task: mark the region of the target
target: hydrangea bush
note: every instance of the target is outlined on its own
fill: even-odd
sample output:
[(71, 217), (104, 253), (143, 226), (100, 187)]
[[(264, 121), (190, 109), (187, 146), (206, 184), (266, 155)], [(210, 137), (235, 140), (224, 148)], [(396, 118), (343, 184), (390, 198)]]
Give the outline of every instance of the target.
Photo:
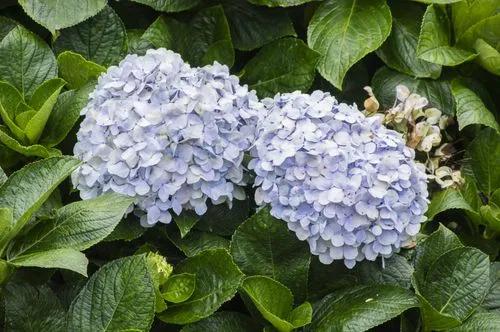
[(283, 332), (400, 331), (500, 331), (499, 263), (500, 243), (500, 126), (498, 1), (276, 0), (6, 0), (0, 1), (0, 308), (1, 331), (208, 331)]

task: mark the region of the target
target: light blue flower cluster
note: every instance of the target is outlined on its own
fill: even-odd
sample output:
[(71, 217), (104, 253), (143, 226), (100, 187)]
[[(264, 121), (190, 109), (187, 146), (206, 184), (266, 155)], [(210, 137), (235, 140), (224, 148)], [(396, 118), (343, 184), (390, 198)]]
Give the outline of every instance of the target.
[(172, 217), (170, 211), (180, 214), (184, 209), (193, 209), (199, 216), (206, 212), (208, 199), (217, 204), (246, 198), (242, 187), (246, 184), (242, 163), (244, 151), (249, 149), (255, 139), (255, 128), (264, 108), (252, 90), (240, 85), (237, 77), (230, 75), (227, 67), (216, 63), (202, 68), (192, 68), (184, 62), (178, 54), (163, 49), (149, 50), (145, 56), (129, 55), (117, 66), (112, 67), (100, 77), (96, 89), (91, 93), (88, 105), (81, 112), (85, 116), (78, 133), (74, 153), (84, 163), (73, 173), (72, 180), (84, 199), (92, 198), (104, 192), (112, 191), (137, 198), (135, 213), (140, 215), (142, 224), (147, 227), (158, 222), (169, 223)]
[(379, 117), (366, 117), (354, 106), (339, 103), (327, 93), (316, 91), (310, 95), (297, 92), (288, 94), (277, 95), (274, 99), (263, 99), (268, 114), (258, 127), (258, 138), (252, 151), (253, 158), (248, 166), (256, 172), (256, 200), (259, 205), (270, 204), (272, 215), (287, 222), (289, 229), (295, 232), (299, 239), (308, 241), (312, 253), (319, 256), (320, 262), (328, 264), (335, 260), (343, 259), (346, 266), (352, 268), (357, 262), (365, 259), (374, 261), (378, 256), (388, 258), (411, 240), (418, 232), (428, 204), (426, 177), (423, 169), (414, 160), (414, 151), (406, 146), (400, 134), (381, 125)]

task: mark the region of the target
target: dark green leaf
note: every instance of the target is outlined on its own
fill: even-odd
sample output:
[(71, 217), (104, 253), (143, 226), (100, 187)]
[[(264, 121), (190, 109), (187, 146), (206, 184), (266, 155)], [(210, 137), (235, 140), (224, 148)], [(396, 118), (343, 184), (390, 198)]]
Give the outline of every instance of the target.
[(107, 6), (95, 16), (73, 27), (62, 30), (54, 45), (58, 53), (68, 50), (81, 54), (86, 59), (97, 63), (104, 66), (108, 66), (117, 62), (127, 50), (127, 37), (125, 28), (121, 20), (111, 7)]
[(306, 298), (305, 292), (310, 261), (310, 253), (307, 243), (298, 240), (295, 235), (289, 230), (283, 221), (273, 218), (269, 213), (268, 209), (262, 209), (238, 227), (232, 238), (231, 247), (231, 252), (235, 261), (244, 273), (248, 275), (261, 275), (270, 277), (282, 283), (293, 291), (299, 302)]
[(245, 0), (224, 0), (222, 3), (227, 17), (231, 32), (233, 43), (236, 49), (247, 51), (258, 48), (272, 41), (285, 36), (296, 36), (292, 23), (286, 12), (278, 10), (253, 6)]
[(106, 68), (91, 61), (86, 60), (82, 55), (70, 51), (66, 51), (60, 54), (59, 54), (57, 58), (59, 70), (59, 75), (68, 82), (68, 86), (72, 89), (76, 89), (80, 88), (90, 81), (97, 78), (100, 74), (106, 70)]
[(8, 82), (15, 86), (23, 95), (30, 96), (40, 84), (47, 80), (57, 76), (57, 65), (55, 57), (49, 46), (39, 37), (21, 26), (17, 26), (11, 30), (5, 38), (0, 43), (0, 79)]
[(366, 260), (358, 264), (353, 271), (361, 283), (366, 284), (372, 283), (375, 284), (387, 284), (396, 285), (404, 288), (409, 289), (411, 285), (411, 277), (414, 271), (413, 267), (407, 260), (407, 259), (400, 255), (393, 255), (393, 256), (383, 261), (384, 262), (379, 261), (371, 262)]
[(425, 97), (429, 100), (430, 106), (435, 107), (442, 111), (444, 114), (455, 115), (455, 106), (451, 91), (451, 84), (447, 81), (441, 80), (415, 79), (411, 77), (391, 70), (384, 66), (376, 72), (372, 80), (372, 87), (377, 98), (383, 108), (388, 109), (392, 107), (396, 99), (396, 86), (402, 84), (406, 86), (413, 92)]
[(2, 168), (0, 166), (0, 186), (2, 186), (7, 180), (7, 176)]
[(448, 188), (438, 192), (433, 195), (431, 202), (428, 207), (426, 214), (428, 218), (432, 220), (436, 215), (444, 211), (451, 209), (460, 209), (469, 211), (476, 214), (476, 211), (467, 201), (462, 191), (458, 189), (452, 188)]
[(411, 76), (424, 78), (427, 77), (436, 78), (440, 76), (441, 70), (441, 66), (417, 58), (416, 53), (421, 21), (423, 15), (423, 11), (419, 5), (410, 3), (393, 2), (391, 5), (392, 19), (392, 30), (390, 35), (381, 47), (377, 51), (377, 55), (391, 68)]
[(258, 332), (261, 330), (250, 317), (238, 312), (221, 311), (215, 313), (211, 316), (204, 319), (198, 322), (186, 325), (182, 328), (181, 332), (205, 332), (209, 331), (226, 332)]
[(384, 0), (325, 0), (317, 9), (308, 27), (308, 43), (311, 48), (322, 54), (318, 69), (322, 76), (341, 91), (344, 77), (350, 67), (366, 55), (381, 46), (391, 31), (391, 14), (389, 8)]
[(227, 251), (223, 249), (217, 249), (213, 250), (206, 250), (195, 256), (188, 258), (179, 264), (175, 269), (175, 273), (188, 273), (196, 275), (196, 287), (194, 292), (188, 301), (177, 304), (170, 305), (167, 310), (157, 316), (166, 323), (182, 324), (192, 323), (210, 315), (214, 312), (225, 302), (232, 298), (235, 294), (242, 281), (243, 275), (234, 263), (231, 257)]
[(248, 1), (257, 5), (261, 5), (271, 7), (284, 7), (295, 6), (309, 2), (315, 1), (319, 1), (317, 0), (250, 0)]
[(209, 205), (207, 211), (195, 226), (196, 229), (224, 236), (231, 236), (239, 225), (248, 218), (250, 211), (249, 200), (233, 200), (231, 209), (225, 204)]
[(472, 60), (477, 54), (456, 47), (450, 46), (450, 23), (445, 11), (441, 7), (430, 5), (427, 9), (423, 18), (422, 25), (417, 48), (417, 54), (419, 58), (437, 64), (448, 66), (455, 66), (467, 61)]
[(481, 312), (477, 312), (468, 319), (462, 325), (452, 329), (448, 332), (462, 332), (485, 331), (500, 331), (500, 314), (491, 312), (489, 313)]
[(261, 97), (271, 97), (278, 93), (292, 92), (298, 90), (305, 92), (310, 88), (314, 80), (315, 74), (315, 68), (320, 56), (318, 53), (308, 48), (306, 44), (299, 39), (291, 38), (284, 38), (267, 45), (261, 49), (257, 55), (246, 64), (243, 70), (242, 81), (249, 84), (251, 89), (255, 89)]
[(155, 307), (155, 296), (153, 284), (148, 268), (145, 255), (139, 255), (122, 258), (111, 262), (105, 265), (93, 275), (72, 303), (70, 310), (68, 331), (125, 331), (148, 331), (153, 320)]
[(201, 0), (132, 0), (132, 1), (146, 5), (158, 11), (169, 12), (178, 12), (190, 9), (198, 5)]
[(414, 294), (408, 290), (396, 286), (386, 285), (375, 286), (363, 286), (351, 287), (347, 290), (330, 295), (324, 298), (315, 309), (312, 322), (309, 328), (310, 331), (319, 332), (327, 331), (332, 332), (359, 332), (368, 330), (385, 322), (399, 315), (403, 312), (410, 308), (418, 306), (418, 301)]
[(489, 196), (495, 189), (500, 188), (500, 164), (498, 161), (498, 156), (500, 156), (500, 135), (494, 130), (490, 128), (486, 128), (478, 134), (478, 135), (470, 144), (467, 149), (468, 154), (471, 158), (470, 163), (471, 167), (479, 189), (487, 195)]
[(179, 216), (175, 216), (173, 219), (179, 229), (181, 237), (182, 238), (184, 238), (198, 221), (200, 217), (193, 212), (191, 211), (186, 211)]
[(194, 230), (192, 231), (183, 238), (180, 237), (180, 234), (169, 230), (167, 236), (172, 243), (183, 252), (186, 256), (191, 257), (197, 255), (203, 251), (210, 249), (229, 249), (229, 240), (218, 235), (207, 232), (202, 232)]
[[(17, 22), (8, 17), (0, 16), (0, 41), (14, 28), (17, 26)], [(0, 7), (1, 9), (1, 4)]]
[(492, 262), (490, 265), (490, 277), (491, 285), (487, 294), (481, 306), (489, 310), (495, 310), (500, 309), (500, 262)]
[(139, 237), (145, 232), (146, 228), (142, 227), (138, 221), (134, 218), (129, 217), (122, 220), (116, 227), (109, 236), (104, 239), (104, 241), (113, 241), (120, 240), (131, 241)]
[(192, 295), (195, 289), (196, 285), (196, 277), (194, 274), (184, 273), (176, 274), (169, 277), (166, 282), (163, 286), (161, 291), (164, 299), (170, 302), (175, 303), (180, 303), (185, 301), (189, 299)]

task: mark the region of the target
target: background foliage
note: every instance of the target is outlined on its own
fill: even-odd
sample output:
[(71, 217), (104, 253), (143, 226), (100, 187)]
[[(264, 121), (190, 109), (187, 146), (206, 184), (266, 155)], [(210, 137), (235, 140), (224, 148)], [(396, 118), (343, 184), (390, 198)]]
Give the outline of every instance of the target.
[[(64, 0), (3, 0), (0, 4), (0, 270), (3, 324), (6, 331), (261, 331), (362, 331), (371, 329), (383, 331), (500, 331), (500, 272), (498, 236), (500, 232), (500, 144), (498, 123), (500, 100), (500, 6), (499, 0), (422, 0), (410, 1), (362, 0)], [(464, 178), (443, 190), (438, 182), (431, 182), (431, 202), (424, 227), (416, 245), (385, 261), (363, 262), (350, 271), (338, 263), (326, 266), (310, 255), (307, 244), (296, 239), (283, 222), (273, 219), (265, 208), (256, 213), (250, 186), (247, 200), (234, 203), (233, 208), (212, 205), (201, 219), (185, 213), (169, 225), (143, 230), (134, 216), (121, 218), (132, 200), (114, 194), (80, 202), (66, 179), (78, 164), (71, 156), (81, 110), (99, 75), (129, 53), (144, 54), (148, 48), (172, 48), (194, 67), (221, 61), (263, 98), (280, 92), (325, 90), (342, 100), (386, 111), (395, 106), (397, 86), (403, 84), (454, 120), (441, 134), (451, 149), (440, 162)], [(374, 95), (368, 99), (362, 87), (371, 85)], [(430, 153), (420, 153), (421, 160), (430, 159)]]

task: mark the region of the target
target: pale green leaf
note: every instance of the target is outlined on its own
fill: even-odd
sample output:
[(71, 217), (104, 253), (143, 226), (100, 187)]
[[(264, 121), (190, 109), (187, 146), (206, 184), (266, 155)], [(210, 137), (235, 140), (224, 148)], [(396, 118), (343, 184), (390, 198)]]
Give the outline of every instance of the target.
[(6, 181), (8, 177), (7, 176), (2, 168), (0, 166), (0, 186), (2, 186)]
[(292, 92), (298, 90), (305, 92), (310, 88), (314, 80), (315, 74), (315, 68), (320, 56), (318, 53), (308, 48), (306, 44), (299, 39), (291, 38), (284, 38), (267, 45), (260, 50), (255, 57), (248, 62), (243, 69), (242, 81), (249, 84), (250, 88), (256, 90), (260, 97), (271, 97), (278, 93)]
[(469, 51), (455, 47), (450, 45), (450, 23), (445, 11), (440, 6), (429, 5), (424, 15), (417, 48), (417, 56), (426, 61), (447, 66), (455, 66), (467, 61), (471, 60), (477, 55)]
[(319, 303), (315, 309), (311, 325), (309, 326), (310, 331), (321, 332), (325, 331), (334, 332), (359, 332), (368, 330), (385, 322), (399, 315), (408, 309), (418, 306), (418, 302), (413, 292), (396, 286), (388, 285), (380, 285), (378, 286), (360, 286), (350, 287), (346, 290), (327, 296)]
[(30, 96), (40, 84), (47, 80), (57, 76), (57, 63), (54, 54), (48, 45), (38, 36), (21, 26), (15, 26), (0, 43), (0, 79), (9, 82), (19, 90), (24, 96)]
[(206, 250), (195, 256), (188, 258), (175, 267), (175, 274), (188, 273), (196, 275), (196, 285), (195, 290), (191, 297), (187, 301), (177, 304), (169, 305), (167, 310), (158, 315), (158, 318), (168, 323), (181, 324), (191, 323), (197, 321), (210, 315), (214, 312), (225, 302), (232, 298), (235, 294), (244, 276), (234, 263), (229, 253), (223, 249), (216, 249), (214, 250)]
[(87, 269), (88, 261), (84, 254), (74, 249), (65, 248), (63, 249), (55, 249), (46, 251), (36, 252), (18, 256), (11, 260), (8, 262), (14, 266), (23, 267), (58, 268), (71, 270), (87, 277)]
[(350, 68), (367, 54), (381, 46), (391, 31), (391, 14), (389, 8), (384, 0), (325, 0), (319, 7), (312, 18), (308, 28), (308, 43), (311, 48), (319, 52), (322, 56), (318, 67), (320, 74), (341, 91), (344, 77)]
[(76, 89), (80, 88), (90, 81), (97, 78), (100, 74), (106, 70), (106, 68), (91, 61), (85, 59), (82, 55), (69, 51), (65, 51), (58, 55), (57, 59), (58, 63), (60, 77), (61, 77), (68, 82), (68, 86), (72, 89)]
[(465, 1), (459, 1), (451, 5), (452, 18), (456, 39), (459, 39), (468, 28), (488, 17), (492, 16), (498, 12), (499, 8), (499, 4), (497, 0), (467, 0)]
[(489, 44), (498, 49), (498, 47), (500, 44), (500, 34), (496, 33), (500, 30), (500, 13), (497, 12), (495, 15), (486, 18), (476, 23), (468, 28), (462, 35), (457, 37), (457, 44), (462, 45), (465, 47), (473, 48), (476, 40), (478, 39), (482, 39)]
[(185, 301), (189, 299), (192, 295), (195, 289), (196, 285), (196, 276), (193, 274), (185, 273), (181, 273), (170, 276), (162, 287), (161, 291), (163, 298), (169, 302), (176, 303), (180, 303)]
[(104, 8), (107, 2), (106, 0), (66, 0), (62, 1), (58, 0), (19, 0), (19, 4), (23, 7), (24, 11), (36, 22), (45, 27), (54, 34), (56, 30), (72, 26), (81, 22), (95, 15)]
[(459, 129), (460, 130), (469, 125), (476, 124), (481, 124), (492, 128), (498, 131), (500, 128), (494, 116), (486, 107), (479, 96), (469, 89), (457, 79), (452, 82), (452, 91), (456, 106), (456, 113)]
[(108, 66), (119, 61), (127, 50), (127, 37), (125, 28), (120, 18), (111, 7), (106, 6), (99, 14), (75, 26), (62, 30), (54, 45), (55, 50), (59, 53), (68, 50), (78, 53), (86, 59), (104, 66)]
[(106, 264), (93, 275), (72, 303), (69, 312), (68, 331), (132, 331), (149, 331), (154, 317), (155, 305), (155, 296), (153, 283), (148, 268), (145, 255), (140, 255), (118, 259)]
[(443, 4), (441, 5), (447, 4), (459, 2), (464, 0), (411, 0), (414, 1), (429, 4)]
[(467, 152), (470, 158), (470, 164), (479, 189), (488, 196), (495, 190), (500, 187), (500, 164), (498, 161), (500, 154), (500, 135), (494, 130), (490, 128), (486, 128), (480, 132), (467, 148)]
[(32, 157), (36, 157), (47, 158), (61, 155), (60, 151), (54, 148), (51, 148), (36, 144), (27, 146), (22, 144), (17, 140), (11, 136), (6, 127), (0, 125), (0, 142), (4, 144), (8, 148), (12, 150), (25, 156)]
[(9, 83), (0, 81), (0, 115), (3, 121), (9, 128), (12, 133), (18, 140), (23, 141), (26, 139), (24, 132), (16, 123), (15, 120), (18, 114), (17, 112), (20, 106), (21, 105), (25, 105), (23, 97), (17, 89)]
[(297, 239), (294, 233), (288, 230), (286, 223), (271, 216), (268, 209), (262, 209), (238, 227), (232, 238), (231, 247), (231, 253), (236, 263), (245, 274), (268, 276), (280, 282), (292, 290), (296, 297), (301, 301), (306, 297), (305, 292), (310, 261), (310, 253), (307, 243)]
[(478, 54), (477, 61), (481, 66), (493, 74), (500, 76), (500, 52), (494, 48), (482, 39), (477, 39), (474, 45), (475, 50)]
[(416, 55), (417, 46), (420, 29), (420, 25), (424, 12), (418, 4), (393, 2), (391, 6), (392, 19), (392, 30), (390, 35), (381, 47), (376, 51), (378, 56), (391, 68), (405, 74), (415, 77), (426, 78), (426, 77), (435, 78), (439, 77), (441, 73), (441, 66), (419, 59)]

